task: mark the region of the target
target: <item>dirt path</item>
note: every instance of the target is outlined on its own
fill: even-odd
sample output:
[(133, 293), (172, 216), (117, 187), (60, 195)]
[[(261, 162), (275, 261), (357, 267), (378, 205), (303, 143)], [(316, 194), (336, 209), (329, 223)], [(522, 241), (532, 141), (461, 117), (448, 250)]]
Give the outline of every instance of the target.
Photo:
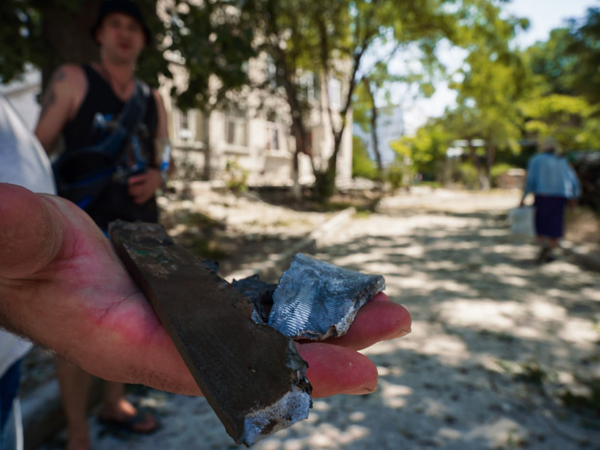
[[(515, 204), (515, 195), (454, 197), (444, 194), (414, 200), (392, 199), (381, 205), (386, 214), (374, 214), (365, 219), (356, 219), (316, 256), (349, 268), (386, 275), (388, 293), (393, 300), (405, 304), (413, 315), (413, 332), (405, 338), (376, 345), (365, 352), (378, 366), (380, 375), (379, 390), (372, 395), (356, 397), (344, 396), (315, 401), (310, 418), (252, 447), (258, 450), (345, 449), (421, 449), (434, 448), (470, 450), (523, 448), (545, 450), (600, 449), (600, 412), (585, 409), (595, 380), (600, 397), (600, 277), (563, 259), (542, 267), (532, 264), (536, 248), (510, 240), (502, 211)], [(133, 436), (123, 440), (112, 435), (102, 435), (101, 429), (93, 422), (94, 449), (237, 449), (204, 400), (150, 391), (144, 402), (161, 413), (164, 427), (150, 437)], [(566, 407), (564, 398), (581, 408)]]

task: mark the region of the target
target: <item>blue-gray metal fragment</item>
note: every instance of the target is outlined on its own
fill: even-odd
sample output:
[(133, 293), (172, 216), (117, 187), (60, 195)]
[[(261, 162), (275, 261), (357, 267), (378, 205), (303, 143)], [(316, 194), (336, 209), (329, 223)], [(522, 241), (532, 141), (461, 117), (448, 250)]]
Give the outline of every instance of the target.
[(267, 324), (269, 315), (273, 304), (273, 295), (277, 285), (264, 282), (259, 279), (259, 275), (256, 274), (241, 280), (233, 280), (232, 285), (236, 289), (253, 303), (255, 310), (252, 317), (256, 323)]
[(346, 333), (359, 309), (378, 293), (385, 289), (385, 279), (380, 275), (369, 275), (341, 268), (332, 264), (309, 257), (299, 252), (294, 257), (291, 266), (282, 276), (273, 296), (273, 305), (269, 318), (268, 324), (287, 336), (298, 339), (322, 340), (331, 337), (339, 337)]

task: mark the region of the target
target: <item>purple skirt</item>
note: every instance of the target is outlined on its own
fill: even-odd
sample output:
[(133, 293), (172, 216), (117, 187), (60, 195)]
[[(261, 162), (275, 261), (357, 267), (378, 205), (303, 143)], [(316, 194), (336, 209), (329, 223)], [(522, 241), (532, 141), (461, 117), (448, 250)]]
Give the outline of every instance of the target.
[(564, 197), (552, 196), (535, 196), (535, 226), (537, 235), (557, 239), (562, 238), (564, 233), (564, 213), (566, 204), (568, 200)]

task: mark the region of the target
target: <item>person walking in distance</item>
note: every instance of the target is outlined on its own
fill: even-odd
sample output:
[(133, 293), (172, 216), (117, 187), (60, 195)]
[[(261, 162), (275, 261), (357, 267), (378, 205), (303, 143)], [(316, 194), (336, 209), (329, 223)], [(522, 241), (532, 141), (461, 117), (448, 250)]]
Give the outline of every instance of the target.
[(541, 246), (537, 261), (540, 265), (551, 261), (555, 258), (552, 253), (557, 246), (564, 233), (564, 214), (567, 204), (572, 203), (580, 196), (581, 190), (580, 183), (574, 171), (566, 160), (559, 152), (559, 146), (553, 138), (547, 138), (540, 144), (540, 153), (532, 157), (528, 164), (527, 176), (523, 195), (520, 206), (524, 206), (525, 199), (529, 193), (533, 193), (535, 197), (535, 228), (538, 242)]

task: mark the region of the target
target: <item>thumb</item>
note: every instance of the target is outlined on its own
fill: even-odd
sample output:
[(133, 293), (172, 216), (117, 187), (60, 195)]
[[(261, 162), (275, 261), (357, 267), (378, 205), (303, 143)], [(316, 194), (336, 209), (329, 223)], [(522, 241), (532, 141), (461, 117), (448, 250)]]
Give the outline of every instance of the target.
[(24, 278), (37, 272), (49, 264), (58, 254), (63, 242), (64, 232), (64, 223), (60, 215), (53, 205), (42, 197), (22, 187), (10, 184), (0, 183), (0, 277), (9, 278)]

